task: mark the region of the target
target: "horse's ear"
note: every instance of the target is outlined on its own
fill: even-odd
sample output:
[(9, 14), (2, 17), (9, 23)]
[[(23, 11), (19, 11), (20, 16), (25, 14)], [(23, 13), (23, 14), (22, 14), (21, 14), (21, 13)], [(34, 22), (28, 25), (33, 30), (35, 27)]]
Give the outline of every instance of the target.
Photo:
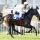
[(33, 7), (30, 8), (33, 9)]
[(37, 7), (36, 5), (36, 9), (39, 9), (38, 5)]

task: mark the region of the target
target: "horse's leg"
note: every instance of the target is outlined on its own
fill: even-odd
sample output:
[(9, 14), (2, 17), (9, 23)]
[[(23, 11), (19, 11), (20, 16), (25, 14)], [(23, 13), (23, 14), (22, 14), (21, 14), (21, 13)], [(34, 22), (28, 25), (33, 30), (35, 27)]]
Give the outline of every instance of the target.
[(14, 28), (16, 26), (13, 26), (13, 30), (18, 33), (20, 34), (22, 33), (18, 32), (19, 31)]
[(26, 30), (26, 33), (29, 33), (32, 31), (32, 26), (29, 24), (24, 26), (27, 28), (29, 28), (31, 29), (27, 32)]
[(36, 34), (37, 37), (37, 31), (34, 26), (33, 26), (29, 24), (28, 25), (24, 27), (29, 28), (30, 28), (32, 29), (27, 32), (29, 32), (33, 29), (32, 28), (35, 30)]
[(27, 32), (26, 30), (26, 33), (30, 33), (32, 30), (32, 28), (29, 28), (31, 29)]
[(34, 26), (30, 25), (35, 31), (36, 33), (36, 37), (37, 35), (37, 31)]
[(20, 34), (22, 33), (19, 32), (15, 29), (13, 29), (14, 31)]
[[(9, 26), (9, 33), (13, 39), (13, 31), (12, 26)], [(12, 31), (11, 32), (11, 30), (12, 30)]]
[(26, 28), (30, 28), (31, 29), (27, 32), (26, 30), (26, 33), (30, 33), (32, 30), (32, 28), (29, 23), (26, 27)]
[(37, 29), (36, 31), (35, 27), (32, 26), (33, 29), (35, 29), (36, 35), (37, 37)]

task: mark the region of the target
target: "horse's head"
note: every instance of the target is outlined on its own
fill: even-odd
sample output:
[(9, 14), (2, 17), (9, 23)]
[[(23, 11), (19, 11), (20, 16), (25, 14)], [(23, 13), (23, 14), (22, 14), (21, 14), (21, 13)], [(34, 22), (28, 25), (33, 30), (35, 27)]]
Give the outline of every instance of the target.
[(27, 13), (26, 12), (24, 16), (26, 20), (27, 18), (32, 19), (33, 15), (35, 15), (39, 20), (40, 18), (40, 16), (38, 11), (36, 10), (39, 8), (34, 9), (33, 8), (29, 9)]
[(35, 8), (37, 9), (33, 9), (34, 11), (33, 15), (35, 15), (40, 21), (40, 16), (38, 10), (37, 11), (38, 7)]

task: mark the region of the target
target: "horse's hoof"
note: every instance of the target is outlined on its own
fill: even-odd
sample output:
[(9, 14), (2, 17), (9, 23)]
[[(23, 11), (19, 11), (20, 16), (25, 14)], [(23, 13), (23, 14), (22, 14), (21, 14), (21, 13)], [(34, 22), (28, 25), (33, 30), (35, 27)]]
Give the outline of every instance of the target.
[(36, 31), (36, 35), (37, 37), (37, 33)]

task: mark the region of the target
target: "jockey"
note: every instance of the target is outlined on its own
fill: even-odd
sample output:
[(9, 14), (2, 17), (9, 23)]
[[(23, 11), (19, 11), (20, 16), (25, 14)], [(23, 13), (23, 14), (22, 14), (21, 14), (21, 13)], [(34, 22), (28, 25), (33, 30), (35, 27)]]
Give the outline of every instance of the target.
[[(19, 20), (22, 16), (22, 13), (23, 15), (25, 11), (22, 11), (26, 9), (25, 6), (28, 5), (26, 2), (23, 4), (18, 5), (14, 8), (15, 12), (16, 12), (20, 13), (18, 15), (14, 14), (14, 19), (19, 18)], [(18, 17), (17, 18), (17, 16), (18, 16)]]

